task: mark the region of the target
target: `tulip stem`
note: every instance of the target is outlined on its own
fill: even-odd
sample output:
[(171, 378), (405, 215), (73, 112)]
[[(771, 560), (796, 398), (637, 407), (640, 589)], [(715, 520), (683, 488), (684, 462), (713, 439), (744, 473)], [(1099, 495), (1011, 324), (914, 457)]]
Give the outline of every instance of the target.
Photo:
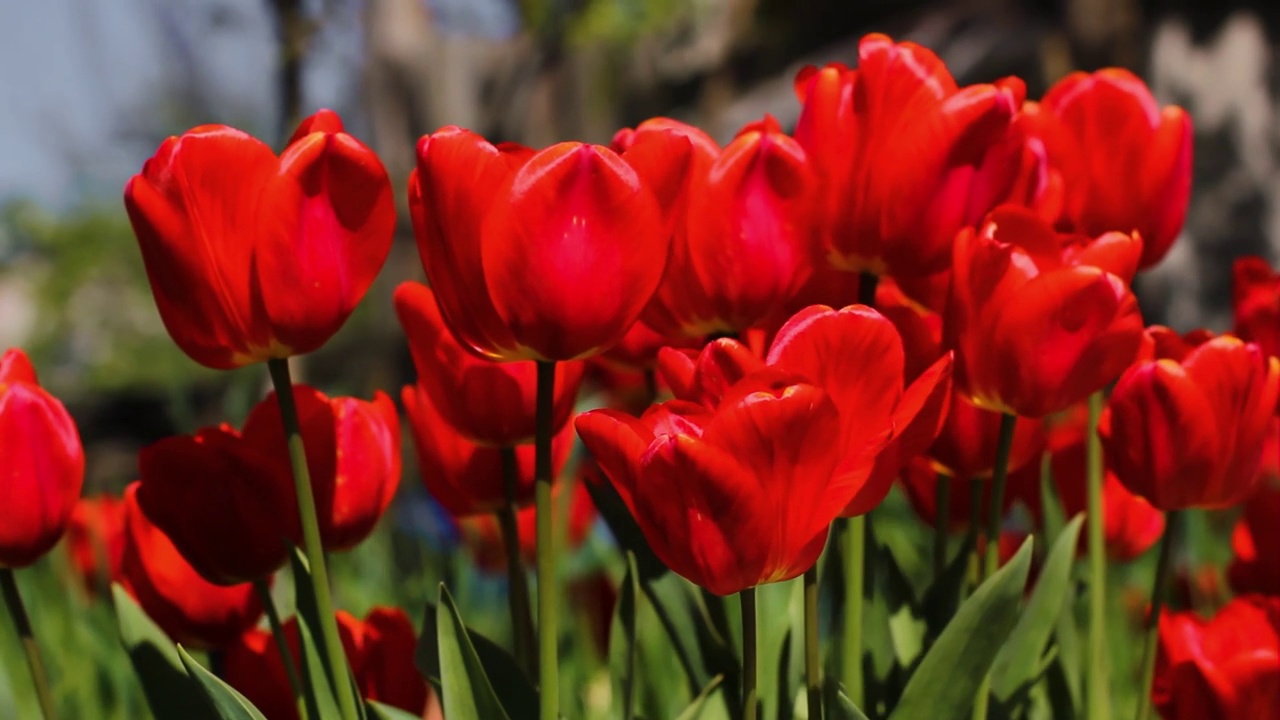
[(1103, 462), (1101, 441), (1097, 431), (1104, 400), (1103, 392), (1099, 391), (1089, 396), (1086, 439), (1087, 536), (1089, 576), (1089, 652), (1087, 656), (1087, 720), (1106, 720), (1109, 716), (1109, 689), (1107, 684), (1106, 619), (1106, 566), (1102, 495), (1103, 477)]
[(743, 720), (757, 720), (757, 693), (758, 669), (756, 589), (752, 587), (740, 591), (739, 595), (741, 608), (743, 665), (742, 688)]
[(511, 615), (515, 655), (525, 672), (532, 678), (537, 677), (528, 583), (522, 560), (516, 515), (517, 511), (516, 493), (518, 469), (515, 447), (505, 446), (501, 450), (504, 485), (505, 503), (497, 513), (506, 551), (509, 587), (508, 591), (509, 607)]
[(551, 450), (553, 430), (552, 417), (555, 376), (555, 362), (538, 361), (537, 366), (535, 452), (536, 557), (537, 561), (538, 624), (540, 720), (558, 720), (559, 712), (557, 662), (557, 619), (558, 605), (553, 528), (554, 503), (552, 496), (553, 476)]
[[(981, 556), (978, 541), (981, 532), (982, 516), (983, 509), (982, 502), (985, 483), (982, 478), (970, 478), (969, 483), (969, 524), (966, 534), (965, 546), (969, 547), (964, 595), (966, 596), (977, 586), (980, 575)], [(949, 522), (949, 518), (942, 518), (943, 523)]]
[(41, 656), (27, 612), (23, 604), (13, 569), (9, 568), (0, 568), (0, 589), (3, 593), (4, 599), (19, 635), (40, 707), (45, 720), (57, 720), (53, 700)]
[(805, 670), (809, 716), (809, 720), (822, 720), (821, 684), (821, 657), (819, 641), (819, 606), (818, 597), (819, 583), (817, 563), (803, 574), (804, 608), (805, 658)]
[[(1009, 412), (1001, 416), (995, 462), (993, 468), (991, 495), (987, 511), (987, 523), (985, 535), (985, 559), (980, 580), (985, 581), (994, 575), (999, 566), (999, 545), (1004, 496), (1007, 483), (1008, 465), (1017, 417)], [(990, 675), (986, 674), (975, 698), (973, 716), (974, 720), (982, 720), (986, 718), (990, 691)]]
[(270, 629), (282, 661), (293, 696), (301, 718), (319, 717), (318, 707), (310, 692), (305, 692), (292, 654), (289, 649), (281, 620), (267, 581), (263, 577), (253, 581), (253, 586), (265, 611)]
[(313, 581), (314, 596), (331, 683), (335, 691), (338, 708), (344, 720), (357, 720), (358, 712), (336, 620), (321, 537), (303, 439), (300, 430), (289, 367), (287, 359), (273, 358), (267, 364), (280, 409), (284, 432), (287, 440), (304, 544), (304, 549)]
[(1151, 688), (1154, 678), (1155, 657), (1158, 638), (1159, 619), (1163, 608), (1171, 561), (1172, 549), (1181, 525), (1182, 512), (1169, 510), (1166, 514), (1166, 525), (1161, 541), (1152, 589), (1150, 614), (1146, 621), (1145, 635), (1142, 662), (1142, 679), (1136, 716), (1137, 720), (1145, 720), (1150, 716), (1151, 702)]
[(934, 563), (934, 578), (935, 584), (945, 573), (947, 562), (949, 522), (950, 512), (951, 478), (940, 471), (935, 479), (935, 513), (933, 555)]
[(866, 525), (865, 514), (847, 519), (844, 529), (845, 595), (842, 658), (843, 678), (845, 687), (853, 703), (861, 708), (863, 701), (862, 647), (863, 605), (866, 541)]

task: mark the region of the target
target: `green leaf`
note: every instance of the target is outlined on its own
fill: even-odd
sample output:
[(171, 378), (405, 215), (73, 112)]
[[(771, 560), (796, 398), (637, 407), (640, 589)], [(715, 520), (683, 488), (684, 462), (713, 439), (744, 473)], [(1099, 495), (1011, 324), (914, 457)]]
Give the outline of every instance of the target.
[(196, 681), (204, 696), (214, 708), (217, 717), (221, 720), (266, 720), (264, 716), (241, 694), (201, 666), (179, 645), (177, 651), (182, 663), (190, 677)]
[(300, 658), (300, 670), (305, 686), (313, 690), (307, 699), (310, 714), (321, 720), (342, 720), (337, 704), (336, 696), (328, 678), (328, 674), (322, 660), (322, 655), (312, 627), (306, 622), (297, 622)]
[(627, 570), (621, 585), (611, 628), (609, 646), (610, 664), (615, 682), (615, 691), (621, 700), (622, 718), (629, 720), (634, 716), (636, 661), (637, 597), (639, 593), (638, 572), (634, 554), (626, 552)]
[(420, 720), (419, 716), (394, 707), (370, 700), (364, 700), (364, 708), (369, 720)]
[(1051, 460), (1053, 455), (1046, 451), (1041, 460), (1040, 490), (1044, 532), (1045, 538), (1059, 538), (1067, 522), (1064, 510), (1054, 484)]
[(1001, 702), (1011, 701), (1018, 691), (1027, 689), (1041, 671), (1044, 652), (1070, 590), (1071, 573), (1084, 516), (1078, 514), (1064, 529), (1054, 542), (1032, 593), (1008, 641), (999, 651), (991, 670), (992, 694)]
[(676, 718), (676, 720), (708, 720), (712, 717), (711, 713), (723, 710), (723, 691), (721, 685), (723, 680), (722, 676), (715, 676), (709, 683)]
[(824, 681), (822, 690), (823, 694), (823, 704), (826, 720), (869, 720), (866, 716), (852, 701), (847, 695), (845, 690), (841, 683), (834, 677), (827, 677)]
[[(514, 720), (535, 720), (538, 710), (538, 695), (530, 681), (515, 659), (501, 646), (469, 628), (465, 634), (480, 661), (485, 673), (498, 693), (498, 697), (508, 716)], [(415, 655), (415, 662), (421, 674), (439, 688), (443, 687), (439, 640), (439, 606), (428, 603), (425, 609), (422, 629)]]
[(939, 720), (968, 716), (974, 699), (999, 650), (1011, 633), (1018, 618), (1018, 610), (1029, 571), (1033, 542), (1029, 537), (1012, 560), (984, 582), (960, 608), (911, 676), (891, 717), (895, 720)]
[(642, 572), (641, 587), (663, 626), (690, 681), (690, 691), (694, 696), (710, 683), (712, 677), (719, 675), (736, 677), (741, 671), (736, 654), (722, 639), (717, 637), (702, 620), (706, 610), (690, 583), (674, 573), (668, 573), (656, 578), (644, 580)]
[(452, 720), (509, 720), (509, 716), (498, 699), (447, 589), (441, 583), (437, 608), (437, 635), (444, 716)]
[(195, 720), (217, 720), (218, 716), (204, 699), (195, 681), (189, 676), (175, 647), (168, 637), (141, 609), (129, 594), (118, 584), (112, 584), (112, 596), (120, 637), (140, 681), (149, 707), (156, 718), (179, 718)]

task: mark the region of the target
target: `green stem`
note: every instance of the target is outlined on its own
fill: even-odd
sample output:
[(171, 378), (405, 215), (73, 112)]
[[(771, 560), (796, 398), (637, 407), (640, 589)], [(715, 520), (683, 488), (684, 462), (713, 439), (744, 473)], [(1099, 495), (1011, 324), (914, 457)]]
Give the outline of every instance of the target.
[(845, 688), (854, 704), (861, 708), (863, 701), (862, 645), (864, 580), (866, 547), (866, 520), (864, 514), (847, 520), (844, 527), (845, 601), (843, 630), (842, 663)]
[[(969, 547), (964, 596), (967, 596), (978, 584), (981, 571), (981, 556), (978, 541), (981, 531), (982, 512), (983, 508), (982, 501), (985, 481), (980, 478), (971, 478), (969, 482), (969, 495), (970, 499), (969, 512), (969, 523), (966, 535), (966, 547)], [(944, 518), (942, 522), (949, 523), (949, 518)]]
[(497, 513), (507, 555), (509, 608), (511, 616), (515, 655), (525, 672), (532, 678), (537, 677), (529, 591), (526, 574), (522, 561), (517, 521), (517, 503), (516, 498), (518, 469), (515, 448), (508, 446), (501, 449), (504, 483), (505, 503)]
[(555, 362), (539, 361), (537, 366), (535, 453), (535, 496), (537, 556), (538, 630), (540, 693), (540, 720), (558, 720), (559, 715), (557, 643), (558, 639), (557, 626), (558, 598), (553, 535), (554, 505), (552, 495), (553, 478), (551, 449), (553, 430), (552, 419), (555, 376)]
[(305, 691), (293, 656), (289, 649), (279, 614), (266, 579), (261, 578), (253, 581), (253, 586), (265, 611), (270, 629), (283, 664), (292, 693), (301, 718), (319, 717), (317, 702), (310, 691)]
[(331, 683), (334, 689), (339, 710), (344, 720), (357, 720), (358, 712), (336, 620), (325, 558), (302, 435), (300, 430), (289, 367), (287, 359), (270, 359), (267, 364), (279, 404), (284, 431), (287, 440), (304, 544), (304, 550), (313, 579), (314, 596)]
[(9, 568), (0, 568), (0, 590), (13, 620), (24, 651), (38, 701), (45, 720), (56, 720), (54, 704), (41, 656), (28, 615), (22, 601), (13, 569)]
[(743, 672), (742, 682), (743, 716), (744, 720), (757, 720), (757, 689), (758, 667), (757, 632), (757, 615), (755, 587), (742, 590), (739, 594), (741, 608), (742, 630)]
[(818, 570), (816, 564), (803, 574), (804, 608), (805, 658), (805, 671), (809, 716), (810, 720), (822, 720), (821, 675), (821, 657), (819, 641)]
[(934, 577), (935, 583), (945, 572), (947, 563), (948, 541), (950, 510), (951, 478), (940, 471), (935, 479), (935, 518), (933, 553), (934, 565)]
[[(981, 577), (984, 582), (995, 573), (999, 566), (999, 551), (1000, 529), (1003, 512), (1003, 502), (1008, 474), (1008, 464), (1017, 417), (1006, 412), (1001, 418), (995, 462), (993, 469), (991, 494), (987, 512), (987, 524), (985, 536), (985, 560)], [(974, 702), (973, 716), (974, 720), (984, 720), (987, 716), (991, 681), (989, 673), (983, 679)]]
[(1096, 392), (1089, 397), (1086, 439), (1086, 460), (1088, 563), (1090, 579), (1089, 586), (1089, 653), (1087, 657), (1087, 720), (1106, 720), (1110, 714), (1107, 669), (1106, 632), (1106, 562), (1102, 496), (1103, 478), (1103, 462), (1101, 442), (1097, 429), (1104, 401), (1103, 392)]
[(1151, 687), (1153, 682), (1156, 650), (1158, 639), (1159, 618), (1163, 608), (1171, 562), (1172, 549), (1181, 524), (1182, 512), (1169, 510), (1166, 514), (1166, 526), (1161, 540), (1151, 598), (1151, 611), (1146, 623), (1142, 665), (1142, 683), (1140, 687), (1138, 710), (1136, 716), (1137, 720), (1145, 720), (1149, 717), (1151, 708)]

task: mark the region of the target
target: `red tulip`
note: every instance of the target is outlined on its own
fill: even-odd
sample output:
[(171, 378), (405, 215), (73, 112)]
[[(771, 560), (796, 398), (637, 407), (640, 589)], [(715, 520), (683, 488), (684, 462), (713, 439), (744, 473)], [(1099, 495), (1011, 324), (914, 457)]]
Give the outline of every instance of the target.
[(1280, 274), (1273, 270), (1264, 259), (1257, 257), (1247, 257), (1236, 260), (1234, 267), (1234, 281), (1233, 292), (1235, 323), (1234, 334), (1247, 341), (1257, 343), (1265, 353), (1271, 356), (1280, 356)]
[(1076, 71), (1055, 84), (1043, 97), (1037, 122), (1052, 164), (1062, 174), (1064, 193), (1063, 221), (1076, 230), (1093, 237), (1110, 231), (1137, 232), (1144, 242), (1140, 267), (1147, 268), (1162, 260), (1182, 228), (1191, 188), (1192, 127), (1190, 117), (1178, 106), (1159, 107), (1146, 84), (1127, 70), (1109, 68), (1090, 74)]
[(340, 328), (369, 287), (389, 254), (396, 220), (392, 189), (385, 169), (372, 151), (345, 132), (336, 114), (323, 110), (303, 122), (279, 158), (264, 143), (240, 131), (221, 125), (204, 125), (166, 140), (125, 187), (125, 202), (163, 323), (178, 346), (197, 362), (212, 368), (228, 369), (260, 361), (310, 352), (320, 347)]
[(536, 153), (518, 146), (495, 146), (470, 132), (450, 126), (420, 140), (409, 187), (411, 208), (420, 255), (445, 321), (462, 344), (487, 357), (504, 360), (572, 360), (597, 354), (622, 338), (658, 288), (669, 255), (669, 212), (676, 202), (689, 162), (689, 139), (674, 132), (657, 133), (636, 143), (621, 156), (604, 147), (565, 142)]
[(775, 120), (770, 117), (746, 127), (723, 150), (701, 130), (674, 120), (656, 118), (615, 136), (614, 147), (629, 148), (647, 139), (674, 133), (687, 138), (693, 150), (687, 184), (676, 207), (671, 257), (660, 287), (643, 313), (644, 322), (662, 335), (692, 337), (739, 332), (764, 318), (793, 295), (810, 273), (813, 265), (813, 212), (815, 180), (804, 150), (781, 130)]
[[(482, 570), (494, 574), (506, 572), (508, 561), (504, 541), (497, 519), (492, 515), (477, 515), (464, 518), (459, 522), (459, 530), (477, 566)], [(581, 547), (589, 535), (598, 515), (597, 511), (585, 486), (585, 479), (571, 484), (564, 550), (573, 551)], [(527, 565), (536, 565), (536, 508), (530, 505), (520, 509), (516, 515), (521, 561)], [(553, 503), (563, 507), (563, 485), (558, 485), (553, 495)]]
[(1244, 502), (1242, 515), (1235, 525), (1231, 537), (1231, 545), (1234, 556), (1228, 568), (1227, 576), (1233, 590), (1238, 593), (1257, 593), (1280, 596), (1280, 474), (1277, 470), (1276, 455), (1279, 446), (1276, 441), (1277, 428), (1274, 423), (1269, 433), (1264, 465), (1268, 466), (1263, 472), (1256, 489)]
[(38, 385), (35, 371), (25, 354), (20, 349), (8, 349), (0, 359), (0, 495), (4, 500), (0, 505), (0, 568), (15, 568), (30, 565), (52, 548), (64, 533), (80, 494), (84, 475), (84, 456), (76, 426), (61, 402)]
[(254, 588), (248, 583), (226, 586), (209, 583), (191, 566), (166, 534), (148, 519), (138, 501), (139, 482), (134, 482), (125, 489), (125, 537), (121, 569), (121, 583), (151, 619), (177, 642), (194, 647), (221, 647), (230, 643), (246, 630), (255, 626), (262, 615), (262, 607)]
[(875, 312), (857, 305), (838, 312), (818, 305), (799, 314), (780, 330), (764, 362), (734, 340), (722, 339), (709, 344), (694, 361), (677, 351), (663, 351), (658, 367), (679, 399), (654, 406), (638, 419), (613, 410), (586, 412), (576, 423), (580, 435), (632, 513), (656, 555), (675, 572), (718, 594), (727, 595), (756, 585), (793, 578), (811, 567), (824, 545), (829, 524), (841, 511), (866, 512), (888, 492), (870, 483), (877, 461), (897, 464), (936, 427), (939, 408), (934, 400), (948, 391), (950, 360), (946, 358), (904, 391), (902, 343), (888, 321)]
[(1243, 500), (1254, 488), (1265, 437), (1280, 394), (1280, 359), (1266, 357), (1258, 346), (1221, 336), (1196, 348), (1179, 362), (1168, 358), (1137, 363), (1124, 374), (1115, 387), (1099, 428), (1110, 467), (1127, 488), (1162, 510), (1229, 507)]
[(588, 361), (607, 366), (615, 370), (637, 373), (654, 368), (661, 347), (696, 348), (705, 343), (705, 337), (675, 337), (661, 334), (641, 320), (634, 323), (621, 340), (602, 354)]
[[(503, 470), (502, 449), (478, 445), (463, 437), (449, 425), (435, 408), (428, 392), (420, 385), (403, 387), (401, 397), (408, 417), (421, 477), (432, 496), (455, 517), (494, 513), (506, 505)], [(517, 464), (516, 501), (519, 506), (533, 502), (534, 484), (534, 449), (532, 445), (522, 445), (515, 448)], [(553, 440), (553, 465), (557, 474), (567, 460), (572, 446), (572, 431), (567, 425)]]
[(1112, 382), (1133, 362), (1141, 346), (1143, 325), (1136, 300), (1124, 280), (1142, 246), (1135, 237), (1112, 233), (1087, 242), (1056, 234), (1028, 210), (1005, 206), (991, 214), (979, 232), (961, 231), (955, 242), (951, 300), (947, 325), (948, 344), (956, 349), (956, 385), (978, 408), (1036, 418), (1062, 411)]
[(107, 587), (111, 581), (119, 575), (124, 546), (125, 503), (122, 499), (107, 495), (80, 499), (74, 507), (66, 533), (66, 544), (72, 565), (84, 582), (85, 587), (91, 594)]
[[(395, 308), (408, 339), (419, 383), (432, 399), (432, 405), (459, 434), (473, 442), (485, 445), (504, 446), (532, 442), (535, 434), (536, 368), (532, 361), (499, 363), (476, 356), (458, 343), (447, 329), (431, 289), (419, 283), (404, 282), (395, 291)], [(555, 432), (565, 426), (570, 418), (584, 371), (583, 362), (557, 363), (552, 421)]]
[[(347, 659), (361, 696), (420, 716), (435, 703), (429, 685), (418, 673), (414, 664), (415, 632), (409, 617), (399, 608), (375, 607), (362, 622), (344, 611), (336, 612), (339, 632)], [(259, 709), (268, 720), (296, 720), (298, 714), (286, 672), (276, 644), (268, 630), (252, 628), (226, 649), (225, 660), (225, 679)], [(282, 625), (296, 667), (300, 667), (297, 619), (293, 616)]]
[(1004, 139), (1020, 99), (1009, 89), (986, 84), (960, 89), (940, 59), (931, 51), (911, 42), (895, 43), (885, 35), (871, 34), (861, 40), (856, 71), (837, 65), (801, 70), (795, 86), (804, 106), (796, 128), (795, 137), (811, 158), (819, 179), (822, 244), (834, 267), (900, 275), (926, 275), (945, 268), (955, 227), (950, 220), (942, 221), (938, 214), (955, 215), (947, 205), (953, 204), (952, 172), (970, 175), (992, 147)]
[[(293, 391), (306, 453), (323, 547), (328, 552), (340, 552), (354, 548), (370, 534), (395, 495), (401, 475), (400, 428), (394, 403), (385, 393), (376, 392), (371, 402), (348, 397), (330, 398), (306, 385), (293, 385)], [(284, 459), (287, 448), (279, 406), (274, 392), (251, 410), (242, 432), (247, 441)], [(301, 547), (302, 541), (300, 532), (292, 538)]]
[(1276, 708), (1280, 706), (1280, 598), (1253, 596), (1235, 598), (1208, 621), (1193, 612), (1163, 613), (1160, 619), (1156, 671), (1152, 691), (1153, 706), (1166, 720), (1202, 720), (1208, 718), (1238, 718), (1242, 720), (1263, 720), (1274, 717)]

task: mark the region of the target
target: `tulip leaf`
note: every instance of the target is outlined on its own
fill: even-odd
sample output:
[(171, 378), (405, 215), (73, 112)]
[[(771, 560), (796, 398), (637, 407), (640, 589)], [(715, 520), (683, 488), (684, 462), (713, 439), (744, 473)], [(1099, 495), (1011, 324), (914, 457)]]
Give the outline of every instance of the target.
[(1042, 669), (1044, 652), (1066, 600), (1070, 595), (1071, 573), (1084, 516), (1078, 514), (1063, 530), (1054, 542), (1032, 592), (1008, 642), (1000, 650), (991, 670), (992, 692), (995, 698), (1004, 704), (1011, 701), (1019, 691), (1026, 691)]
[(300, 660), (300, 671), (305, 685), (310, 691), (307, 696), (309, 713), (321, 720), (340, 720), (341, 716), (337, 704), (336, 697), (324, 666), (319, 646), (315, 638), (315, 631), (308, 622), (300, 621), (297, 624)]
[(118, 584), (112, 584), (112, 597), (121, 639), (139, 679), (148, 705), (156, 718), (181, 718), (195, 720), (217, 720), (218, 716), (204, 699), (195, 682), (189, 675), (174, 644), (160, 628), (147, 616), (129, 594)]
[(387, 705), (370, 700), (364, 700), (364, 707), (368, 720), (420, 720), (420, 716), (405, 711), (398, 708)]
[[(533, 720), (537, 717), (538, 700), (537, 691), (514, 657), (501, 646), (473, 630), (467, 629), (466, 638), (479, 660), (485, 674), (490, 680), (507, 715), (513, 720)], [(415, 662), (420, 673), (439, 689), (443, 689), (439, 620), (442, 611), (438, 605), (429, 603), (425, 607), (421, 633), (415, 653)]]
[(715, 676), (708, 684), (676, 718), (676, 720), (709, 720), (724, 710), (722, 681), (723, 677)]
[(638, 572), (634, 554), (627, 551), (627, 570), (620, 587), (611, 629), (609, 642), (610, 666), (617, 685), (615, 691), (621, 700), (622, 718), (629, 719), (634, 716), (634, 705), (637, 646), (636, 642), (637, 620), (637, 598), (639, 593)]
[(1033, 541), (1029, 537), (1011, 561), (984, 582), (960, 608), (911, 676), (891, 716), (892, 720), (932, 720), (967, 717), (983, 680), (1018, 620), (1020, 604), (1030, 568)]
[(823, 704), (826, 720), (868, 720), (866, 716), (852, 701), (848, 696), (842, 684), (836, 678), (828, 676), (824, 681), (822, 690), (823, 694)]
[(177, 652), (190, 677), (195, 680), (199, 688), (212, 706), (220, 720), (266, 720), (264, 716), (240, 693), (204, 668), (189, 655), (182, 646), (178, 646)]
[(928, 586), (921, 603), (927, 626), (926, 645), (930, 644), (943, 630), (958, 609), (963, 599), (963, 592), (967, 579), (973, 551), (973, 543), (971, 538), (966, 537), (941, 574)]
[[(437, 643), (444, 716), (452, 720), (509, 720), (509, 716), (498, 697), (447, 589), (441, 583), (436, 618)], [(536, 700), (531, 705), (536, 707)]]
[(641, 587), (663, 626), (689, 679), (691, 695), (697, 695), (717, 674), (736, 677), (740, 671), (735, 653), (722, 639), (716, 637), (702, 620), (705, 610), (691, 583), (673, 573), (668, 573), (656, 578), (641, 579)]

